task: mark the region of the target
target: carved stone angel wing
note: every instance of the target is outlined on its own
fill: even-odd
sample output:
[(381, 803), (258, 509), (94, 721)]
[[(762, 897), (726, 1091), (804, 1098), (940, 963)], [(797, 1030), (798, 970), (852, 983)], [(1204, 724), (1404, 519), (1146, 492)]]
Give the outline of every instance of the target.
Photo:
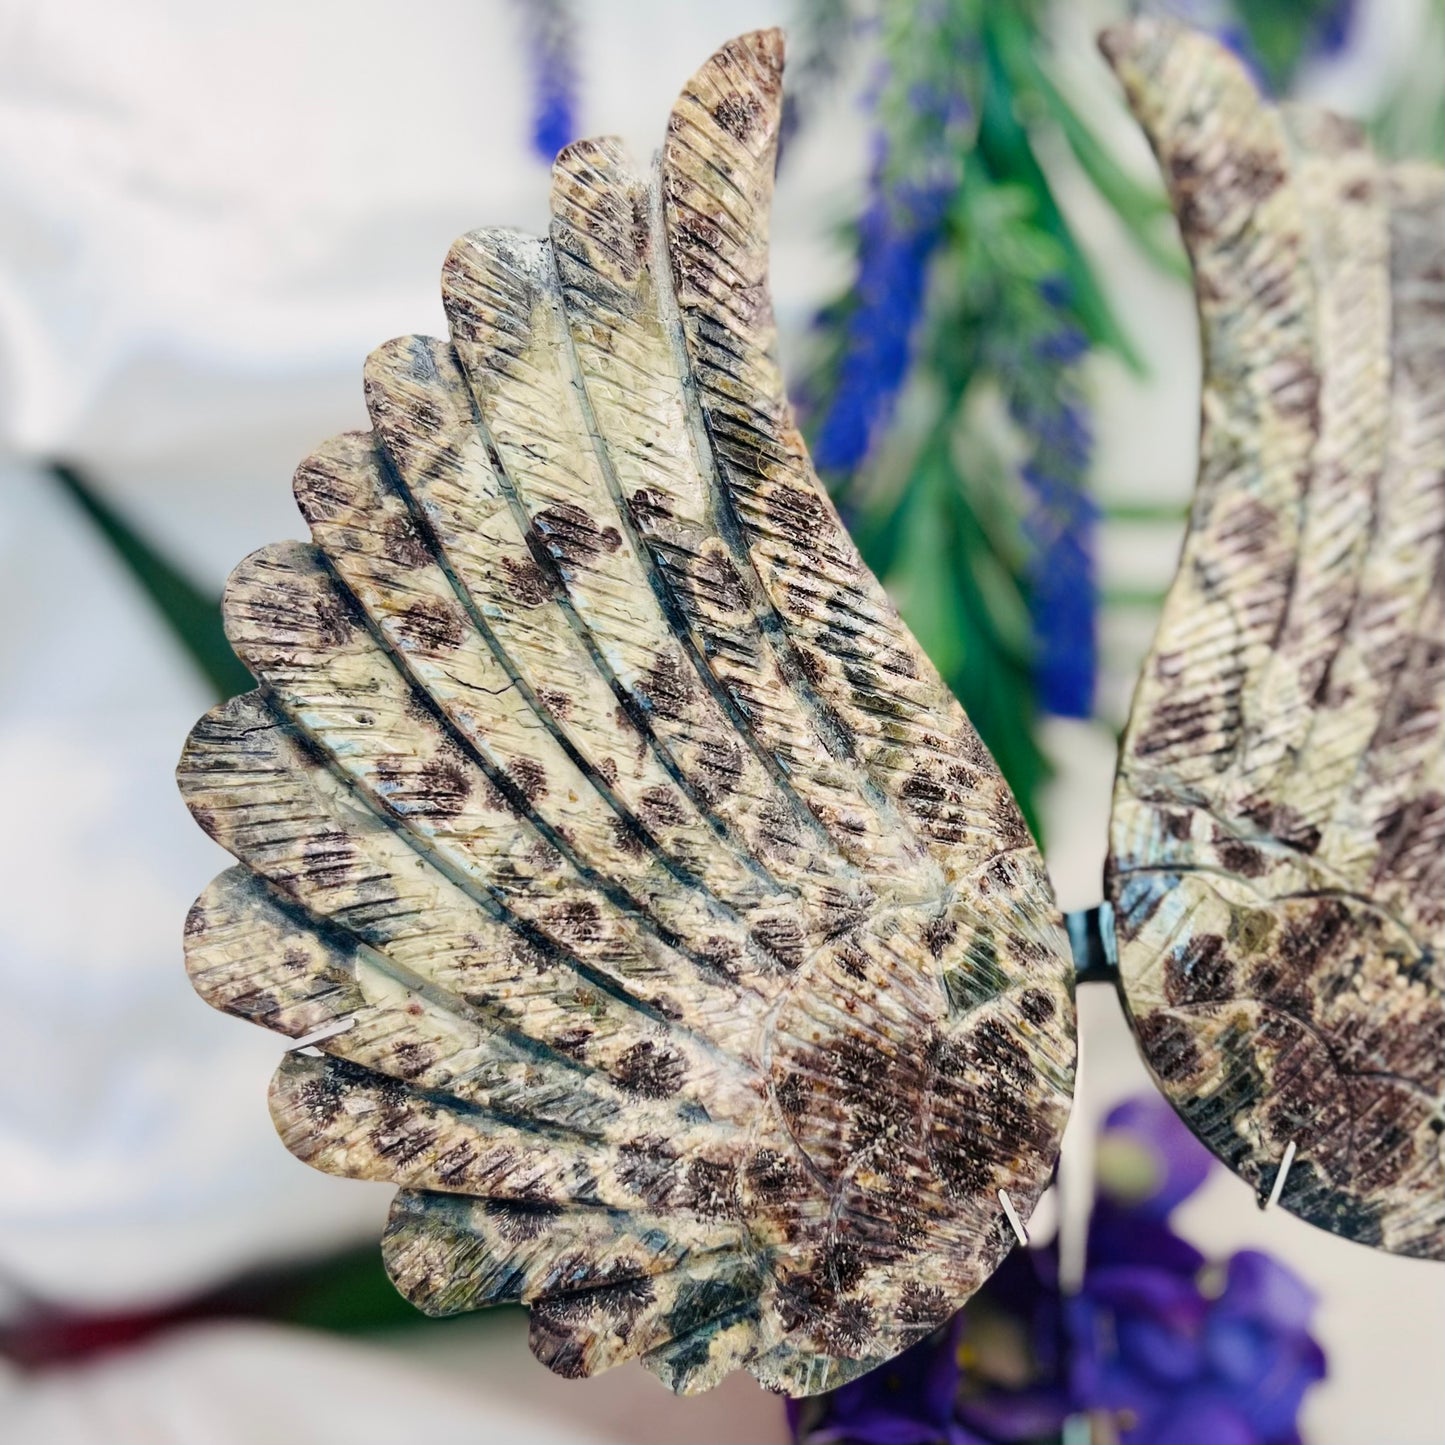
[(382, 1247), (391, 1277), (420, 1308), (439, 1315), (515, 1299), (530, 1305), (533, 1350), (557, 1372), (582, 1376), (636, 1355), (676, 1390), (703, 1390), (739, 1366), (793, 1395), (826, 1389), (890, 1357), (955, 1311), (1011, 1246), (999, 1190), (1026, 1216), (1051, 1175), (1075, 1064), (1071, 963), (1041, 860), (988, 753), (858, 554), (814, 475), (783, 393), (767, 285), (767, 221), (779, 117), (782, 39), (770, 30), (725, 45), (682, 91), (651, 179), (638, 178), (615, 141), (582, 142), (557, 159), (550, 238), (477, 231), (455, 244), (442, 274), (450, 339), (406, 337), (379, 348), (364, 369), (371, 430), (335, 438), (301, 464), (294, 489), (313, 541), (265, 547), (238, 567), (225, 594), (227, 633), (260, 685), (198, 723), (178, 769), (181, 789), (199, 822), (241, 861), (207, 888), (187, 921), (188, 968), (208, 1002), (297, 1039), (345, 1024), (312, 1054), (288, 1053), (272, 1085), (272, 1113), (287, 1147), (320, 1170), (401, 1185)]
[(1405, 1255), (1445, 1256), (1445, 572), (1445, 178), (1437, 168), (1381, 163), (1355, 126), (1326, 115), (1264, 104), (1241, 65), (1218, 45), (1168, 24), (1144, 22), (1106, 36), (1105, 47), (1159, 158), (1194, 266), (1205, 352), (1201, 467), (1183, 556), (1135, 696), (1116, 779), (1108, 888), (1116, 913), (1123, 994), (1143, 1051), (1161, 1086), (1205, 1143), (1266, 1196), (1294, 1144), (1279, 1203), (1322, 1228)]

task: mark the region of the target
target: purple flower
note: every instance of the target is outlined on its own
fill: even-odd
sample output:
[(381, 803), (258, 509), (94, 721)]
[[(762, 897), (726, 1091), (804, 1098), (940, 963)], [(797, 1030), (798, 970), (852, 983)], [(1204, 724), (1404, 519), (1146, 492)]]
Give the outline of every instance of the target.
[(1025, 467), (1025, 481), (1033, 483), (1033, 506), (1024, 526), (1034, 548), (1029, 571), (1030, 597), (1035, 646), (1034, 673), (1040, 707), (1058, 717), (1086, 718), (1092, 715), (1097, 666), (1096, 612), (1097, 608), (1094, 543), (1097, 526), (1097, 506), (1081, 489), (1039, 477), (1034, 469)]
[(1357, 0), (1335, 0), (1316, 19), (1313, 38), (1314, 54), (1319, 57), (1329, 57), (1339, 54), (1347, 48), (1352, 38), (1358, 9)]
[[(820, 471), (846, 477), (866, 460), (887, 425), (911, 365), (931, 260), (944, 236), (948, 211), (961, 183), (964, 152), (974, 116), (973, 106), (961, 88), (966, 66), (946, 67), (943, 79), (919, 77), (904, 85), (886, 66), (877, 76), (866, 97), (876, 122), (867, 202), (858, 222), (856, 279), (842, 323), (840, 358), (825, 409), (814, 428), (813, 459)], [(838, 317), (824, 312), (817, 325), (836, 324)]]
[(1039, 287), (1051, 324), (1023, 345), (1023, 355), (1000, 357), (999, 373), (1005, 384), (1010, 414), (1024, 436), (1029, 452), (1020, 472), (1031, 502), (1024, 530), (1032, 549), (1028, 579), (1035, 648), (1034, 673), (1041, 707), (1057, 716), (1090, 717), (1097, 669), (1095, 543), (1098, 509), (1084, 488), (1092, 453), (1092, 434), (1073, 368), (1089, 347), (1086, 336), (1069, 318), (1069, 287), (1059, 278)]
[(1205, 1350), (1213, 1376), (1244, 1395), (1261, 1440), (1297, 1439), (1295, 1421), (1307, 1388), (1325, 1377), (1327, 1369), (1323, 1350), (1307, 1331), (1318, 1299), (1290, 1270), (1261, 1252), (1241, 1250), (1228, 1263), (1225, 1287), (1206, 1321)]
[(1062, 1331), (1056, 1257), (1050, 1249), (1012, 1252), (973, 1302), (950, 1323), (885, 1366), (819, 1399), (788, 1403), (789, 1419), (799, 1445), (857, 1442), (861, 1445), (931, 1445), (1001, 1445), (1056, 1436), (1070, 1410), (1059, 1366)]
[(880, 153), (869, 202), (859, 222), (858, 267), (853, 308), (846, 322), (843, 354), (835, 388), (815, 433), (814, 462), (824, 472), (852, 473), (864, 460), (890, 419), (912, 359), (913, 341), (923, 302), (928, 264), (941, 236), (946, 194), (941, 189), (915, 188), (900, 196), (882, 182), (883, 161)]
[(575, 23), (568, 0), (519, 0), (534, 88), (531, 139), (534, 152), (549, 166), (562, 149), (577, 137), (577, 77), (575, 55)]
[(1082, 1290), (1065, 1304), (1071, 1348), (1071, 1394), (1079, 1410), (1104, 1410), (1116, 1419), (1121, 1445), (1185, 1445), (1193, 1439), (1259, 1445), (1297, 1439), (1296, 1418), (1306, 1389), (1325, 1375), (1324, 1353), (1308, 1332), (1316, 1299), (1285, 1266), (1256, 1251), (1240, 1251), (1224, 1265), (1222, 1286), (1212, 1278), (1203, 1256), (1169, 1228), (1168, 1215), (1203, 1183), (1213, 1162), (1166, 1102), (1156, 1097), (1126, 1101), (1109, 1114), (1097, 1145), (1099, 1191), (1090, 1223), (1087, 1266)]
[(913, 345), (923, 306), (929, 262), (943, 235), (945, 215), (958, 179), (955, 165), (921, 165), (916, 174), (903, 178), (892, 173), (888, 133), (876, 132), (868, 201), (858, 223), (856, 280), (844, 328), (842, 355), (828, 407), (817, 425), (813, 460), (823, 472), (852, 473), (867, 457), (889, 421), (913, 358)]
[(821, 1401), (788, 1401), (788, 1416), (797, 1440), (812, 1445), (846, 1441), (866, 1445), (931, 1445), (936, 1442), (958, 1445), (986, 1445), (987, 1438), (968, 1431), (957, 1418), (956, 1403), (961, 1377), (959, 1350), (963, 1314), (883, 1366), (835, 1390)]
[(1096, 1146), (1100, 1207), (1109, 1204), (1134, 1216), (1162, 1220), (1203, 1184), (1212, 1166), (1212, 1158), (1166, 1101), (1160, 1096), (1142, 1096), (1123, 1101), (1106, 1118)]

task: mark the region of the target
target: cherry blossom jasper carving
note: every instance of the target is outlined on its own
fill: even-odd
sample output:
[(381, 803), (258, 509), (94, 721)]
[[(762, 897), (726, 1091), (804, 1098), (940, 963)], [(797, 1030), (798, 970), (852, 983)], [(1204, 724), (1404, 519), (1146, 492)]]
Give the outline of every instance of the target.
[(1162, 167), (1194, 269), (1206, 353), (1200, 471), (1184, 553), (1134, 699), (1115, 789), (1109, 891), (1116, 910), (1122, 987), (1140, 1045), (1160, 1085), (1201, 1138), (1266, 1199), (1341, 1235), (1403, 1254), (1441, 1257), (1445, 1249), (1445, 577), (1445, 179), (1436, 167), (1381, 163), (1356, 126), (1323, 113), (1263, 104), (1239, 61), (1215, 45), (1166, 24), (1141, 24), (1104, 42)]
[(884, 1361), (947, 1319), (1016, 1240), (999, 1192), (1024, 1219), (1049, 1180), (1070, 1101), (1075, 1055), (1071, 958), (1040, 856), (991, 757), (859, 556), (813, 472), (782, 389), (767, 282), (767, 227), (781, 99), (781, 35), (744, 35), (718, 52), (682, 91), (650, 180), (608, 139), (569, 146), (555, 164), (550, 237), (476, 231), (455, 244), (442, 272), (450, 339), (407, 337), (376, 350), (364, 370), (371, 431), (337, 437), (301, 465), (295, 491), (313, 540), (263, 548), (233, 574), (224, 600), (228, 635), (261, 686), (200, 722), (180, 764), (181, 788), (200, 823), (241, 861), (201, 897), (188, 922), (188, 968), (207, 1001), (299, 1039), (326, 1030), (319, 1057), (291, 1052), (274, 1080), (271, 1109), (287, 1147), (318, 1169), (401, 1185), (382, 1247), (392, 1279), (422, 1310), (442, 1314), (518, 1299), (530, 1306), (533, 1350), (557, 1372), (583, 1376), (635, 1355), (676, 1390), (703, 1390), (739, 1366), (793, 1395), (821, 1391)]

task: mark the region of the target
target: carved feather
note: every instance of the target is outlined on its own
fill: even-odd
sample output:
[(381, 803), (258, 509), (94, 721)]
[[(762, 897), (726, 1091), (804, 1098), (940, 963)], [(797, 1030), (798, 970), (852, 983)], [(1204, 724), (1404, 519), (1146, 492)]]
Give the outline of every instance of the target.
[(1123, 994), (1144, 1053), (1159, 1083), (1202, 1139), (1265, 1197), (1292, 1142), (1298, 1150), (1279, 1199), (1285, 1208), (1333, 1232), (1407, 1255), (1445, 1256), (1445, 573), (1445, 179), (1439, 169), (1381, 163), (1356, 126), (1324, 114), (1265, 104), (1240, 64), (1218, 45), (1164, 23), (1140, 23), (1106, 36), (1105, 47), (1159, 158), (1194, 266), (1205, 351), (1201, 468), (1183, 557), (1133, 702), (1114, 797), (1109, 888), (1117, 914)]
[(582, 1376), (636, 1355), (676, 1390), (703, 1390), (739, 1366), (793, 1395), (824, 1390), (895, 1354), (957, 1309), (1011, 1246), (1000, 1187), (1026, 1217), (1050, 1176), (1072, 1089), (1072, 967), (1041, 860), (990, 756), (856, 551), (815, 477), (783, 394), (767, 285), (767, 224), (779, 115), (782, 39), (768, 30), (729, 43), (683, 89), (650, 180), (636, 176), (615, 141), (580, 142), (557, 159), (549, 239), (476, 231), (453, 246), (442, 275), (450, 339), (402, 338), (375, 351), (364, 372), (371, 431), (337, 437), (300, 466), (295, 492), (313, 541), (267, 547), (240, 565), (225, 594), (227, 635), (261, 686), (198, 724), (179, 766), (180, 787), (200, 823), (239, 859), (197, 902), (187, 925), (188, 968), (208, 1002), (295, 1038), (345, 1023), (314, 1055), (288, 1054), (273, 1083), (272, 1112), (287, 1147), (318, 1169), (402, 1185), (382, 1247), (398, 1288), (439, 1315), (515, 1299), (530, 1305), (533, 1350), (557, 1372)]

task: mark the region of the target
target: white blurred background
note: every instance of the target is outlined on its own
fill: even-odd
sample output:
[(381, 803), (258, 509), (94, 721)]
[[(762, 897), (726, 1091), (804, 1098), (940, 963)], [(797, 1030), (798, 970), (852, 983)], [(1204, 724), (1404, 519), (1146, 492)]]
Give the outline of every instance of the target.
[[(329, 433), (364, 424), (359, 364), (387, 336), (443, 328), (436, 276), (450, 240), (482, 223), (542, 228), (549, 176), (526, 143), (530, 100), (517, 5), (499, 0), (255, 0), (244, 8), (171, 0), (0, 0), (0, 880), (0, 1322), (40, 1308), (118, 1314), (161, 1308), (247, 1270), (377, 1238), (390, 1189), (324, 1178), (293, 1161), (274, 1137), (263, 1100), (280, 1041), (209, 1011), (192, 995), (180, 963), (180, 924), (193, 897), (226, 860), (186, 817), (170, 777), (183, 736), (211, 699), (130, 579), (37, 462), (71, 458), (210, 589), (254, 546), (302, 532), (288, 490), (291, 467)], [(184, 1326), (81, 1363), (34, 1374), (0, 1363), (0, 1438), (30, 1445), (303, 1441), (783, 1441), (782, 1405), (740, 1376), (700, 1401), (677, 1402), (633, 1368), (581, 1385), (556, 1380), (528, 1356), (520, 1315), (360, 1341), (263, 1323)], [(1220, 1173), (1184, 1210), (1180, 1230), (1209, 1252), (1256, 1244), (1287, 1260), (1318, 1292), (1332, 1378), (1309, 1398), (1304, 1425), (1314, 1445), (1428, 1445), (1445, 1439), (1445, 1271), (1345, 1244), (1281, 1214), (1260, 1215), (1247, 1188)], [(1096, 488), (1102, 497), (1183, 500), (1192, 484), (1198, 398), (1197, 344), (1189, 291), (1146, 267), (1102, 209), (1079, 187), (1074, 219), (1152, 371), (1144, 382), (1105, 359), (1095, 364)], [(748, 27), (789, 21), (787, 0), (588, 0), (579, 9), (583, 132), (615, 132), (649, 155), (680, 83), (719, 42)], [(803, 133), (782, 171), (775, 223), (774, 292), (789, 351), (812, 309), (847, 282), (847, 259), (829, 240), (835, 222), (855, 213), (867, 155), (855, 88), (844, 83)], [(1047, 799), (1051, 865), (1065, 908), (1097, 902), (1114, 744), (1105, 724), (1052, 723), (1047, 744), (1060, 771)], [(1378, 0), (1364, 7), (1349, 55), (1308, 79), (1307, 91), (1346, 110), (1369, 111), (1417, 58), (1429, 0)], [(1111, 1102), (1149, 1086), (1110, 994), (1082, 992), (1084, 1066), (1066, 1166), (1070, 1199), (1087, 1197), (1087, 1138)], [(1057, 45), (1076, 98), (1144, 176), (1151, 165), (1088, 38), (1117, 7), (1091, 1), (1060, 6)], [(1105, 534), (1105, 581), (1161, 586), (1173, 567), (1177, 534), (1138, 527)], [(1134, 611), (1105, 616), (1102, 713), (1117, 721), (1153, 620)]]

